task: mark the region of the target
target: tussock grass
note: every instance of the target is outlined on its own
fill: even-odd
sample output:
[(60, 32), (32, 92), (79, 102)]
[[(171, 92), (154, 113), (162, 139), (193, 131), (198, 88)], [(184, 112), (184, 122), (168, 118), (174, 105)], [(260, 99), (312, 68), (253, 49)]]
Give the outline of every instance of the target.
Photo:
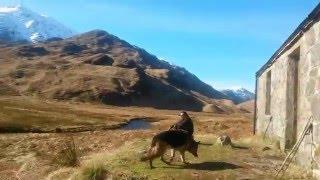
[(62, 166), (65, 166), (74, 167), (78, 165), (79, 165), (79, 159), (78, 155), (79, 151), (76, 145), (75, 144), (73, 137), (70, 137), (64, 144), (62, 149), (60, 151), (56, 156), (53, 161), (58, 164)]
[[(141, 166), (135, 166), (139, 163), (137, 154), (135, 154), (143, 148), (147, 144), (140, 141), (135, 140), (131, 142), (125, 143), (125, 145), (117, 149), (112, 152), (102, 153), (96, 154), (92, 156), (87, 160), (81, 164), (81, 166), (75, 174), (74, 174), (72, 179), (87, 180), (98, 180), (114, 176), (118, 179), (127, 179), (134, 176), (134, 170), (130, 169), (142, 169)], [(108, 172), (112, 171), (112, 175)]]
[(80, 172), (72, 179), (85, 180), (103, 180), (107, 178), (108, 176), (108, 172), (105, 166), (102, 161), (96, 160), (98, 161), (91, 162), (86, 164), (81, 167)]
[[(201, 172), (201, 177), (211, 177), (211, 174), (216, 172), (212, 170), (225, 170), (224, 177), (236, 177), (232, 169), (238, 167), (230, 163), (232, 159), (236, 157), (236, 156), (231, 147), (223, 147), (215, 143), (217, 137), (206, 135), (196, 137), (197, 140), (201, 140), (201, 142), (209, 145), (201, 145), (199, 148), (199, 158), (195, 158), (190, 154), (186, 152), (186, 160), (192, 163), (189, 167), (180, 162), (179, 157), (179, 153), (176, 153), (176, 159), (172, 166), (165, 164), (159, 159), (154, 160), (155, 169), (150, 169), (148, 162), (141, 162), (139, 158), (143, 155), (143, 151), (148, 149), (151, 139), (136, 139), (126, 143), (122, 146), (114, 151), (110, 152), (93, 155), (81, 166), (75, 177), (88, 177), (87, 174), (92, 174), (97, 171), (103, 170), (107, 170), (112, 173), (113, 177), (116, 179), (148, 179), (152, 178), (163, 179), (170, 179), (174, 178), (183, 179), (194, 179), (194, 174)], [(230, 157), (230, 161), (226, 160)], [(169, 157), (164, 157), (168, 160)], [(169, 152), (167, 152), (168, 156)]]
[[(239, 149), (228, 146), (222, 146), (218, 143), (216, 135), (207, 134), (195, 136), (195, 139), (201, 141), (202, 145), (199, 146), (199, 158), (195, 158), (190, 154), (186, 152), (186, 159), (192, 164), (186, 165), (180, 162), (179, 153), (176, 153), (176, 158), (172, 165), (168, 165), (162, 162), (159, 158), (154, 160), (153, 164), (156, 168), (150, 169), (148, 162), (141, 162), (140, 158), (149, 147), (151, 139), (133, 139), (126, 142), (118, 148), (108, 152), (94, 154), (85, 158), (79, 167), (72, 176), (72, 179), (88, 180), (99, 179), (174, 179), (235, 179), (244, 178), (253, 179), (260, 176), (266, 178), (275, 179), (273, 169), (274, 167), (269, 167), (267, 171), (260, 171), (265, 166), (272, 165), (267, 162), (261, 165), (260, 158), (263, 158), (263, 154), (259, 150), (267, 145), (278, 144), (270, 139), (260, 139), (260, 137), (255, 137), (245, 138), (232, 141), (239, 146), (246, 146), (251, 149)], [(297, 166), (291, 166), (286, 173), (281, 179), (289, 179), (293, 178), (308, 179), (308, 174)], [(255, 157), (247, 157), (252, 155), (257, 150)], [(248, 166), (248, 164), (242, 161), (250, 162), (252, 165)], [(271, 149), (267, 151), (273, 152), (275, 150)], [(250, 168), (257, 168), (256, 171)], [(165, 159), (170, 158), (166, 155)], [(263, 173), (259, 175), (259, 171)], [(253, 165), (258, 165), (258, 168)]]

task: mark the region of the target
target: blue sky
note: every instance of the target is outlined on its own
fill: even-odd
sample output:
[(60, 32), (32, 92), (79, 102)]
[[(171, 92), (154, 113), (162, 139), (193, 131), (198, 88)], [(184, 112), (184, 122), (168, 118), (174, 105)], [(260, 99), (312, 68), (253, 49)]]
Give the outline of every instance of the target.
[(52, 0), (24, 0), (23, 4), (34, 11), (51, 16), (79, 33), (95, 29), (103, 29), (135, 45), (142, 47), (149, 52), (174, 64), (184, 67), (204, 81), (218, 89), (242, 87), (254, 90), (255, 73), (271, 56), (275, 51), (319, 2), (318, 0), (204, 0), (157, 0)]

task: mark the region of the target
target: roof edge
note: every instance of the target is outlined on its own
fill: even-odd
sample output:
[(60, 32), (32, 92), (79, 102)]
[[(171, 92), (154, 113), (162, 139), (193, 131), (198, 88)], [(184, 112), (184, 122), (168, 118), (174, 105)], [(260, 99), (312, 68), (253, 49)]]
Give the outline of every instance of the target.
[(285, 51), (292, 46), (292, 44), (296, 42), (298, 39), (302, 37), (304, 31), (305, 32), (307, 30), (319, 20), (320, 16), (320, 2), (307, 17), (295, 30), (289, 37), (281, 46), (271, 57), (256, 73), (256, 77), (260, 77), (262, 73), (276, 61), (276, 59), (280, 57), (284, 52)]

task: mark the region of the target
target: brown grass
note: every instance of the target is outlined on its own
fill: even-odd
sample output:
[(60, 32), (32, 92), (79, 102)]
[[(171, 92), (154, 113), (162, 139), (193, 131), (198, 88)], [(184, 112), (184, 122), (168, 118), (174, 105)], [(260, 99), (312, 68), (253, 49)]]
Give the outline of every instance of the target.
[(74, 139), (71, 135), (71, 137), (66, 139), (68, 140), (63, 144), (62, 149), (61, 149), (53, 160), (53, 161), (59, 165), (64, 166), (70, 167), (74, 167), (79, 165), (79, 150), (76, 145), (74, 141)]
[[(158, 159), (154, 160), (155, 169), (150, 170), (148, 163), (140, 162), (139, 158), (142, 154), (143, 150), (147, 149), (151, 139), (135, 139), (125, 143), (124, 145), (110, 152), (94, 154), (88, 158), (74, 176), (79, 177), (84, 174), (92, 174), (100, 169), (108, 169), (115, 179), (197, 179), (235, 179), (242, 178), (255, 179), (259, 177), (263, 179), (276, 179), (274, 165), (269, 163), (268, 157), (260, 153), (256, 154), (255, 151), (260, 149), (273, 143), (273, 140), (263, 140), (258, 137), (253, 137), (245, 139), (239, 139), (233, 143), (245, 145), (250, 149), (239, 149), (228, 146), (224, 147), (216, 143), (217, 137), (213, 135), (204, 134), (194, 137), (206, 145), (201, 145), (199, 149), (199, 158), (195, 158), (187, 153), (187, 159), (192, 165), (185, 166), (176, 158), (173, 166), (169, 166)], [(286, 173), (281, 179), (308, 179), (312, 176), (305, 171), (297, 166), (291, 166)], [(283, 158), (282, 154), (274, 153), (274, 157)], [(275, 149), (271, 149), (270, 151), (279, 152)], [(282, 160), (278, 160), (277, 163), (280, 164)], [(248, 166), (247, 162), (253, 165)], [(268, 161), (260, 161), (264, 159)], [(255, 161), (253, 158), (257, 158)]]
[(104, 165), (99, 161), (97, 162), (93, 162), (90, 164), (83, 165), (80, 170), (80, 173), (75, 175), (74, 178), (74, 179), (87, 180), (102, 180), (106, 179), (109, 174)]
[[(45, 179), (48, 175), (60, 179), (67, 179), (72, 176), (76, 179), (97, 179), (111, 176), (120, 179), (138, 178), (143, 179), (149, 178), (168, 179), (172, 178), (191, 179), (210, 179), (214, 178), (223, 179), (249, 178), (253, 179), (261, 177), (269, 179), (273, 177), (277, 164), (281, 163), (283, 156), (278, 147), (278, 143), (270, 139), (264, 139), (250, 136), (252, 126), (249, 115), (239, 114), (221, 114), (189, 112), (195, 124), (196, 134), (195, 138), (205, 144), (200, 147), (198, 160), (187, 154), (187, 159), (194, 165), (184, 166), (178, 161), (175, 166), (169, 166), (156, 159), (154, 163), (156, 170), (150, 170), (147, 163), (140, 163), (139, 158), (140, 153), (148, 147), (152, 136), (160, 131), (168, 129), (178, 118), (179, 111), (161, 110), (150, 108), (105, 106), (98, 104), (82, 104), (71, 102), (44, 101), (40, 99), (27, 97), (0, 97), (0, 122), (9, 126), (15, 125), (22, 128), (26, 127), (53, 128), (57, 127), (62, 128), (77, 125), (89, 126), (96, 123), (109, 124), (125, 122), (129, 119), (140, 117), (148, 117), (152, 122), (152, 129), (140, 131), (131, 131), (115, 130), (75, 133), (70, 133), (75, 139), (66, 138), (64, 134), (34, 134), (30, 133), (22, 134), (0, 134), (0, 146), (2, 150), (0, 154), (0, 165), (6, 166), (9, 162), (13, 162), (17, 159), (23, 162), (24, 156), (32, 154), (37, 164), (36, 168), (26, 170), (26, 177), (35, 174), (38, 179)], [(216, 137), (222, 134), (228, 134), (236, 145), (248, 147), (248, 149), (241, 149), (219, 146), (216, 142)], [(298, 177), (306, 179), (303, 171), (292, 167), (284, 177), (289, 178)], [(270, 147), (270, 150), (262, 150), (266, 147)], [(53, 164), (51, 157), (57, 160)], [(274, 161), (274, 164), (269, 164)]]
[(3, 132), (53, 132), (57, 129), (61, 128), (70, 127), (74, 128), (79, 127), (86, 126), (86, 127), (103, 125), (107, 128), (108, 126), (112, 127), (115, 125), (123, 123), (130, 119), (129, 117), (115, 117), (111, 114), (90, 112), (84, 109), (82, 110), (77, 110), (77, 104), (71, 105), (67, 103), (61, 103), (53, 101), (45, 101), (38, 99), (27, 97), (0, 97), (0, 131)]

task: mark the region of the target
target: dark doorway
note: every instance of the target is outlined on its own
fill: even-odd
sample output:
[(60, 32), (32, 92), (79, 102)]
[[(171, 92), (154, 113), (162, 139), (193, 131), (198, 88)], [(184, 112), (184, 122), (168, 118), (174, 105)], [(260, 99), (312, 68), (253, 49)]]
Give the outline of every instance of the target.
[(291, 149), (295, 143), (297, 139), (297, 130), (298, 112), (299, 90), (299, 74), (300, 52), (300, 48), (297, 48), (296, 50), (292, 52), (289, 56), (288, 63), (287, 85), (287, 102), (286, 119), (287, 123), (286, 124), (286, 143), (285, 148), (287, 149)]

